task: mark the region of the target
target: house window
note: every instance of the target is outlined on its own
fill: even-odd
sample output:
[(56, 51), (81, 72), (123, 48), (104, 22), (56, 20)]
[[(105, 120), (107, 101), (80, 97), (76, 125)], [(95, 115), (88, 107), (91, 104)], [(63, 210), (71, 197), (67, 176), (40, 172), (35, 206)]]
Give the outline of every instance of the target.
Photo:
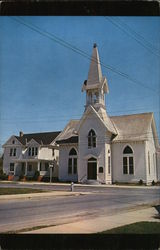
[(15, 144), (15, 140), (14, 141), (13, 139), (12, 144)]
[(96, 147), (96, 135), (94, 130), (92, 129), (91, 129), (88, 134), (88, 148), (91, 148)]
[(123, 151), (123, 156), (124, 154), (123, 159), (123, 174), (134, 174), (134, 164), (133, 157), (133, 153), (132, 149), (128, 146), (127, 145)]
[(14, 172), (14, 163), (10, 163), (10, 172)]
[(12, 156), (13, 150), (14, 149), (10, 148), (10, 156)]
[(35, 150), (33, 146), (32, 149), (32, 156), (34, 156)]
[(14, 148), (13, 152), (13, 156), (16, 156), (16, 148)]
[(150, 153), (148, 151), (148, 166), (149, 176), (150, 174)]
[(99, 173), (103, 173), (103, 167), (101, 167), (103, 166), (99, 167)]
[(29, 146), (28, 155), (31, 156), (31, 148)]
[(38, 153), (38, 149), (39, 148), (35, 147), (35, 155), (39, 154)]
[(69, 153), (68, 164), (68, 174), (77, 174), (77, 153), (75, 149), (73, 148), (72, 148)]
[(37, 156), (38, 154), (38, 148), (36, 147), (31, 147), (33, 148), (29, 147), (28, 150), (28, 155), (31, 156)]
[(16, 148), (10, 148), (10, 156), (16, 156)]

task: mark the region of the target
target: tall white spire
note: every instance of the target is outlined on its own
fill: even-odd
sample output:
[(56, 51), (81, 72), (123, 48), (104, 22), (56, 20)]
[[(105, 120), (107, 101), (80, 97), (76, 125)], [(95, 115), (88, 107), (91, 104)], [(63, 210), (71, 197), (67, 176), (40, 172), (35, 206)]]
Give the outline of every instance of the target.
[(108, 86), (106, 78), (102, 76), (101, 64), (100, 63), (98, 51), (96, 43), (95, 45), (94, 43), (93, 50), (90, 65), (88, 76), (88, 79), (84, 81), (84, 83), (82, 87), (82, 91), (86, 91), (86, 108), (88, 105), (92, 105), (95, 108), (101, 107), (105, 108), (105, 93), (108, 93)]
[(98, 84), (100, 84), (102, 80), (102, 74), (100, 62), (99, 57), (97, 46), (98, 45), (94, 44), (93, 49), (91, 60), (88, 76), (87, 85)]

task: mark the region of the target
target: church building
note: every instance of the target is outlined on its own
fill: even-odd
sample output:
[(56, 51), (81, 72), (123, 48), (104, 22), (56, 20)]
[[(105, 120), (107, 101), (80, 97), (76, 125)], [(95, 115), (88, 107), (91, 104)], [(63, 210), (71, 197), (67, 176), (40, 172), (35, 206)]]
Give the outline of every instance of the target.
[(102, 75), (102, 73), (97, 46), (95, 43), (93, 49), (88, 76), (88, 79), (83, 82), (82, 90), (86, 95), (86, 102), (84, 112), (80, 120), (71, 120), (64, 129), (58, 136), (56, 142), (59, 146), (59, 181), (71, 181), (83, 183), (98, 183), (111, 184), (116, 182), (131, 183), (138, 183), (139, 181), (143, 181), (143, 183), (149, 184), (154, 180), (156, 183), (160, 178), (160, 154), (158, 137), (153, 113), (146, 113), (126, 115), (116, 116), (108, 116), (105, 104), (105, 95), (109, 93), (109, 89), (106, 77)]

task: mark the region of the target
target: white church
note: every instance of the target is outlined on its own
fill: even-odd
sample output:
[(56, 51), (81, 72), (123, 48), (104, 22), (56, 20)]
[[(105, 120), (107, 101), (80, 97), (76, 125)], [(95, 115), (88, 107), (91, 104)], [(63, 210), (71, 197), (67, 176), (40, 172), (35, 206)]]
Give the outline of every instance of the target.
[(94, 43), (90, 66), (87, 80), (85, 80), (81, 90), (86, 93), (86, 103), (84, 113), (80, 120), (71, 120), (64, 129), (58, 136), (56, 141), (59, 145), (59, 180), (66, 181), (73, 181), (85, 183), (90, 183), (95, 182), (107, 184), (111, 184), (115, 182), (136, 183), (141, 180), (147, 184), (151, 183), (154, 179), (156, 183), (160, 178), (160, 167), (159, 154), (160, 156), (158, 137), (153, 113), (132, 114), (132, 115), (113, 116), (109, 117), (106, 110), (105, 103), (105, 96), (109, 91), (107, 80), (102, 74), (97, 45)]
[(98, 51), (96, 44), (94, 44), (92, 56), (87, 80), (85, 80), (81, 90), (86, 93), (86, 101), (84, 113), (80, 120), (71, 120), (66, 126), (63, 131), (31, 134), (23, 134), (21, 131), (19, 136), (12, 135), (3, 146), (4, 150), (3, 170), (7, 174), (17, 178), (21, 175), (28, 176), (33, 176), (38, 169), (40, 177), (49, 176), (49, 166), (52, 162), (53, 168), (53, 177), (57, 177), (61, 181), (71, 181), (83, 183), (94, 183), (111, 184), (116, 182), (129, 183), (138, 183), (140, 180), (147, 184), (154, 182), (160, 181), (160, 149), (156, 127), (153, 113), (147, 113), (117, 116), (108, 116), (105, 105), (105, 96), (109, 91), (107, 80), (102, 74)]

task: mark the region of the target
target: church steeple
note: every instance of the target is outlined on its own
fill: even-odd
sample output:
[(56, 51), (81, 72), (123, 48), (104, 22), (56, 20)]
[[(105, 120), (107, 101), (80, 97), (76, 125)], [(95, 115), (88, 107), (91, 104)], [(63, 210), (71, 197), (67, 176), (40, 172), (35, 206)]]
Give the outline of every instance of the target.
[(86, 91), (86, 108), (90, 105), (92, 105), (96, 110), (100, 107), (103, 107), (105, 110), (105, 93), (108, 93), (108, 86), (106, 78), (102, 76), (102, 72), (100, 63), (98, 51), (96, 43), (95, 45), (94, 43), (93, 50), (90, 65), (88, 76), (88, 79), (84, 81), (84, 83), (82, 87), (82, 91)]

